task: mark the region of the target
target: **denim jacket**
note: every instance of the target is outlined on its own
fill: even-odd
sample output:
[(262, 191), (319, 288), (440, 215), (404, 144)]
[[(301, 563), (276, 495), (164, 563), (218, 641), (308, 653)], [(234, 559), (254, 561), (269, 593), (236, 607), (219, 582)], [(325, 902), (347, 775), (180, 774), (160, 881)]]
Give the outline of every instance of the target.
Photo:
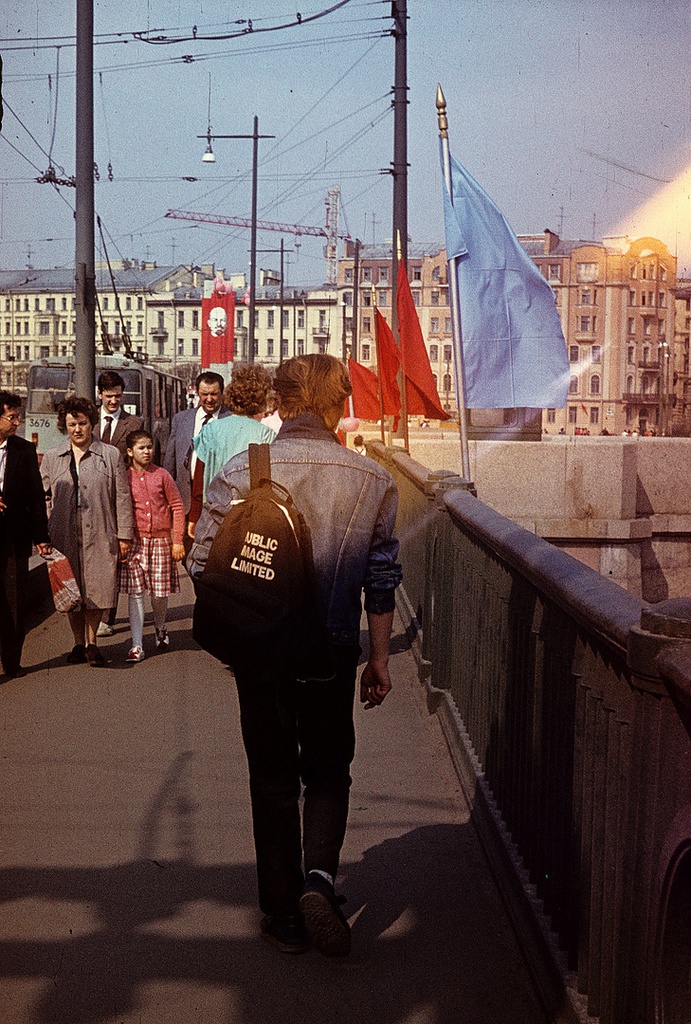
[[(366, 610), (378, 614), (394, 609), (394, 592), (403, 577), (398, 558), (399, 543), (393, 536), (398, 498), (395, 484), (388, 471), (375, 462), (342, 446), (320, 418), (307, 412), (283, 424), (270, 450), (272, 479), (287, 488), (310, 528), (320, 600), (327, 629), (333, 644), (358, 643), (361, 613), (361, 593), (364, 588)], [(202, 573), (214, 535), (233, 501), (245, 495), (249, 487), (248, 455), (245, 451), (228, 461), (211, 483), (203, 511), (196, 528), (195, 542), (188, 564), (193, 578)]]

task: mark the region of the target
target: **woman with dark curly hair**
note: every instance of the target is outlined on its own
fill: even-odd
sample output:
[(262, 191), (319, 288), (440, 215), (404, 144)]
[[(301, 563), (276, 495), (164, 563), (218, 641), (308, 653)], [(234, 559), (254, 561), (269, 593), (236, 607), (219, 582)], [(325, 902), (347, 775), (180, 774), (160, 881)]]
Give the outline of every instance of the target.
[(271, 443), (276, 435), (272, 429), (258, 422), (266, 415), (267, 397), (272, 383), (270, 374), (259, 364), (243, 365), (234, 368), (231, 381), (223, 392), (223, 402), (232, 415), (207, 423), (193, 441), (197, 457), (192, 489), (192, 499), (189, 517), (189, 536), (194, 537), (194, 526), (199, 518), (209, 484), (228, 460), (248, 448), (249, 443)]
[(96, 644), (96, 632), (104, 610), (115, 606), (117, 599), (117, 560), (126, 558), (134, 535), (134, 518), (130, 493), (123, 461), (118, 449), (93, 438), (93, 430), (98, 420), (98, 409), (88, 398), (69, 396), (60, 405), (58, 411), (58, 429), (68, 437), (65, 443), (45, 453), (41, 466), (41, 474), (50, 505), (49, 527), (53, 544), (68, 557), (82, 596), (81, 607), (68, 614), (75, 644), (66, 659), (71, 664), (87, 662), (94, 667), (104, 666), (105, 661)]

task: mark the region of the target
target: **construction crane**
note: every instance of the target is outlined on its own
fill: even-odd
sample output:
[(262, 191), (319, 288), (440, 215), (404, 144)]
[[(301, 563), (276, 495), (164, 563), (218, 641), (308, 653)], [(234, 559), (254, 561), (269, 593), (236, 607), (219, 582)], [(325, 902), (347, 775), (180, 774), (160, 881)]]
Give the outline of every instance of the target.
[[(337, 239), (350, 239), (351, 235), (338, 232), (340, 193), (340, 186), (335, 186), (328, 191), (326, 203), (327, 213), (325, 227), (310, 226), (261, 220), (256, 221), (257, 230), (275, 231), (296, 236), (307, 235), (327, 238), (327, 242), (323, 251), (327, 261), (327, 282), (335, 284), (337, 280)], [(200, 213), (175, 209), (169, 209), (165, 215), (167, 218), (187, 220), (202, 223), (250, 228), (252, 227), (252, 220), (248, 218)]]

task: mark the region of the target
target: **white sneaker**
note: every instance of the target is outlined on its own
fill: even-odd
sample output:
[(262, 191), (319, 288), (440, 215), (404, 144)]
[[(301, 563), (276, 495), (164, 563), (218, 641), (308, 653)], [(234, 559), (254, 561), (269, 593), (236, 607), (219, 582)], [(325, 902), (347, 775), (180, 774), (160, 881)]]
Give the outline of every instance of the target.
[(141, 646), (134, 646), (129, 652), (126, 658), (126, 662), (131, 663), (136, 663), (140, 662), (145, 659), (145, 654)]
[(170, 639), (166, 628), (164, 625), (160, 630), (156, 629), (157, 650), (162, 651), (167, 650), (170, 644)]
[(106, 622), (102, 621), (99, 624), (96, 635), (100, 638), (113, 636), (115, 631), (113, 627)]

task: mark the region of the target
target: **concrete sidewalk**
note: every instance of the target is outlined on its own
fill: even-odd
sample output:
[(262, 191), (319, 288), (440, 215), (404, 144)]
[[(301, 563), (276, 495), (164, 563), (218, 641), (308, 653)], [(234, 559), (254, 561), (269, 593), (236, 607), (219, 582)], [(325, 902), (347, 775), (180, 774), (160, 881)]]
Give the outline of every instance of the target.
[[(191, 640), (191, 587), (187, 577), (170, 611), (171, 649), (130, 667), (124, 663), (130, 637), (121, 612), (115, 637), (102, 643), (111, 663), (102, 671), (63, 662), (72, 642), (65, 617), (54, 615), (33, 630), (25, 646), (26, 677), (0, 686), (0, 1023), (5, 1024), (361, 1024), (541, 1024), (545, 1021), (477, 840), (436, 718), (429, 716), (402, 633), (394, 638), (394, 691), (380, 710), (356, 711), (358, 738), (350, 821), (339, 882), (353, 929), (353, 954), (343, 961), (330, 961), (314, 953), (285, 957), (259, 939), (247, 779), (232, 677)], [(150, 623), (145, 642), (152, 647)]]

